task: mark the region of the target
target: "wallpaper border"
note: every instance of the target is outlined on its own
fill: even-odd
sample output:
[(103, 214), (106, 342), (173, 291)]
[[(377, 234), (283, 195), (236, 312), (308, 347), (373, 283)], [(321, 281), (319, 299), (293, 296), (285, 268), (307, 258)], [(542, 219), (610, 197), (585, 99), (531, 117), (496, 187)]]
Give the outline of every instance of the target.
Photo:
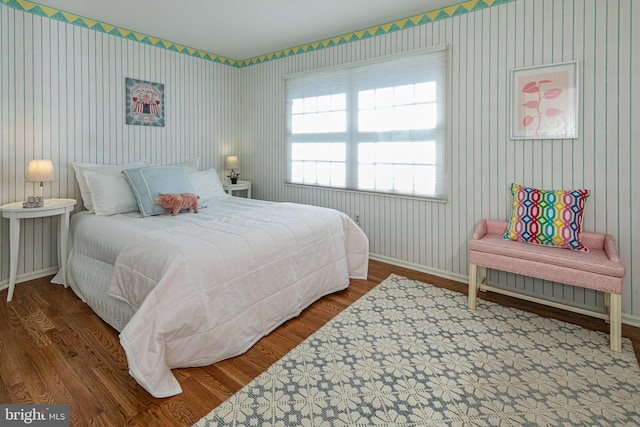
[(288, 48), (242, 60), (236, 60), (141, 33), (70, 13), (33, 2), (22, 0), (0, 0), (7, 6), (25, 12), (52, 19), (115, 36), (168, 50), (238, 68), (242, 68), (304, 53), (316, 51), (394, 32), (477, 11), (483, 9), (511, 2), (516, 0), (471, 0), (380, 25), (346, 34)]

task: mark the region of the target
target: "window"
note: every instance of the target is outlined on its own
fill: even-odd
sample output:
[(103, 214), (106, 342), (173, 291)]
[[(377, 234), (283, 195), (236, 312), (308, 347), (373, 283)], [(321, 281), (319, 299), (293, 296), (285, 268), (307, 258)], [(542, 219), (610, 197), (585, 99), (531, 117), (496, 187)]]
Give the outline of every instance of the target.
[(295, 75), (287, 78), (287, 118), (289, 165), (289, 182), (294, 183), (443, 199), (447, 198), (446, 145), (447, 49), (443, 46), (377, 61)]

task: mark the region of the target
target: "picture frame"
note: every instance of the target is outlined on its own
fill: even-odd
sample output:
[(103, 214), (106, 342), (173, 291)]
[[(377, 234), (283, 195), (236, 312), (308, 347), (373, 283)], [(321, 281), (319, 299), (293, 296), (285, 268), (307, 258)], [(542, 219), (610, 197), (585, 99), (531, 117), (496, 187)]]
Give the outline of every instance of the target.
[(126, 78), (126, 95), (125, 99), (126, 107), (126, 123), (132, 125), (158, 126), (165, 127), (165, 115), (164, 84)]
[(570, 61), (561, 63), (516, 69), (512, 70), (511, 75), (510, 138), (515, 140), (522, 139), (578, 139), (578, 61)]

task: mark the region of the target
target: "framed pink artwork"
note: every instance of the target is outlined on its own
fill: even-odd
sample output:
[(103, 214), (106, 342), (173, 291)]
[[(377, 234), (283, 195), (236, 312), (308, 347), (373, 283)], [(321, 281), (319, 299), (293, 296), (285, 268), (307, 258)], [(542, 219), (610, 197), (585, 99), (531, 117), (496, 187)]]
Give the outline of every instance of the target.
[(574, 139), (578, 137), (578, 65), (577, 61), (517, 69), (513, 69), (511, 75), (511, 98), (510, 139)]

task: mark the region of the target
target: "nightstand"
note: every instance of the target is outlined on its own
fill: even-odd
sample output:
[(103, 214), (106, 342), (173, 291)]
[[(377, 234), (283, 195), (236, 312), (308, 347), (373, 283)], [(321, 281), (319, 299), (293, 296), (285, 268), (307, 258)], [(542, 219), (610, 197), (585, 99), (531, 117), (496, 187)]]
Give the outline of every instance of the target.
[(228, 194), (233, 196), (233, 192), (235, 191), (246, 190), (247, 192), (247, 198), (251, 199), (251, 182), (249, 181), (244, 181), (238, 180), (236, 184), (224, 184), (223, 187), (224, 189)]
[(23, 202), (17, 202), (0, 206), (0, 210), (3, 217), (10, 219), (10, 230), (9, 234), (10, 244), (10, 272), (7, 301), (11, 301), (15, 287), (19, 250), (21, 220), (31, 218), (40, 218), (52, 216), (60, 216), (58, 231), (58, 258), (59, 268), (61, 269), (63, 282), (66, 288), (66, 269), (67, 247), (69, 223), (70, 214), (73, 210), (77, 202), (73, 199), (44, 199), (44, 207), (32, 208), (23, 208)]

